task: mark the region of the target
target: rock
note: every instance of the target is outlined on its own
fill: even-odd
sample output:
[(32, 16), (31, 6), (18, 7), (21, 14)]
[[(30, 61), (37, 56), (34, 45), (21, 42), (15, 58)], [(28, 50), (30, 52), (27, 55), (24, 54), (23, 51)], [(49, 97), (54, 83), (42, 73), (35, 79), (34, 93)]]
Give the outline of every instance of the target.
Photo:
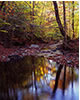
[(63, 54), (58, 50), (54, 53), (57, 54)]
[(23, 51), (26, 49), (24, 48), (19, 49), (22, 51)]
[(11, 60), (9, 61), (17, 60), (21, 58), (19, 55), (11, 55), (7, 57)]
[(5, 59), (6, 57), (7, 56), (2, 56), (2, 59)]
[(56, 49), (53, 49), (55, 50), (53, 50), (51, 51), (56, 52)]
[(39, 45), (33, 44), (31, 44), (30, 48), (39, 48)]
[(7, 62), (10, 61), (10, 58), (7, 58), (6, 60)]
[(60, 46), (63, 42), (61, 39), (58, 43), (50, 45), (49, 48), (54, 49), (58, 49), (56, 48), (61, 49), (57, 47)]
[(27, 55), (25, 54), (27, 53), (22, 53), (23, 56)]
[(48, 49), (49, 50), (41, 50), (41, 53), (50, 53), (52, 51)]
[(68, 60), (67, 63), (70, 64), (72, 63), (72, 60)]
[(54, 55), (55, 54), (47, 53), (39, 53), (38, 56), (50, 57), (53, 57)]
[(49, 46), (49, 48), (54, 49), (58, 48), (57, 47), (57, 45), (55, 44), (53, 44)]
[(25, 50), (25, 54), (27, 51), (29, 50)]

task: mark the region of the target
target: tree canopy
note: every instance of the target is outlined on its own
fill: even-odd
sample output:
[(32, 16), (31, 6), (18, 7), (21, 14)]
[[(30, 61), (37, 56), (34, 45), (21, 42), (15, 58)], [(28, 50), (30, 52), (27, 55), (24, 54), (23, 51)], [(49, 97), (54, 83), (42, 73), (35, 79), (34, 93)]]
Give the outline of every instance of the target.
[[(34, 37), (41, 38), (43, 40), (48, 41), (52, 39), (59, 39), (64, 38), (65, 34), (72, 39), (74, 38), (78, 38), (79, 36), (79, 3), (78, 1), (74, 1), (74, 3), (71, 1), (57, 1), (59, 2), (53, 1), (54, 2), (50, 1), (0, 1), (0, 33), (1, 33), (5, 34), (6, 32), (9, 38), (16, 37), (24, 39), (30, 39)], [(64, 22), (65, 24), (66, 22), (66, 30), (65, 27)], [(65, 19), (65, 23), (64, 21)], [(73, 35), (74, 33), (74, 37)]]

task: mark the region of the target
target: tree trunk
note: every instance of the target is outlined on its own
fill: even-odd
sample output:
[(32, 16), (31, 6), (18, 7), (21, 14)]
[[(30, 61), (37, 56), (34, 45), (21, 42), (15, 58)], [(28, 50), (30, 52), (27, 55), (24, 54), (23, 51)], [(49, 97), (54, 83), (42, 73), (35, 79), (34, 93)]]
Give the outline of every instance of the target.
[(65, 37), (66, 33), (65, 32), (62, 24), (60, 19), (58, 10), (58, 6), (56, 1), (53, 1), (55, 12), (56, 20), (58, 24), (61, 34)]
[(63, 15), (64, 25), (65, 35), (65, 39), (67, 39), (66, 34), (67, 34), (66, 29), (66, 17), (65, 6), (65, 1), (63, 1)]
[[(30, 6), (31, 12), (30, 10), (31, 21), (31, 23), (32, 21), (34, 25), (34, 13), (35, 1), (31, 2), (30, 0), (30, 5), (32, 3), (32, 7)], [(30, 28), (32, 36), (33, 36), (32, 41), (36, 38), (35, 34), (34, 33), (34, 28), (30, 23)]]
[(73, 39), (75, 37), (74, 30), (74, 1), (72, 1), (73, 8), (72, 11), (72, 25), (73, 35)]
[(34, 13), (35, 1), (33, 1), (33, 15), (32, 13), (33, 17), (33, 22), (34, 20)]
[[(32, 14), (31, 9), (32, 9), (30, 5), (30, 17), (32, 22)], [(32, 27), (30, 23), (30, 32), (32, 35)], [(30, 0), (30, 4), (31, 6), (31, 2)]]
[(65, 1), (63, 1), (63, 11), (64, 19), (63, 17), (64, 21), (64, 27), (66, 33), (66, 18), (65, 7)]
[(69, 3), (69, 22), (68, 33), (70, 37), (70, 1)]
[[(33, 1), (33, 5), (32, 12), (32, 21), (34, 25), (34, 13), (35, 1)], [(32, 32), (34, 35), (34, 27), (32, 27)]]

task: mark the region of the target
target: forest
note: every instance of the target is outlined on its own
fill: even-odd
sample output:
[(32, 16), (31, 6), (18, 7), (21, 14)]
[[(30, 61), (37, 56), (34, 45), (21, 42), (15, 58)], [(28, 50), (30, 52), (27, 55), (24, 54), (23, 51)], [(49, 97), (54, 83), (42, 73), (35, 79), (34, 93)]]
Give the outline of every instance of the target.
[[(0, 100), (53, 100), (48, 96), (52, 96), (54, 100), (66, 100), (68, 99), (61, 98), (57, 98), (54, 94), (56, 95), (60, 92), (56, 93), (57, 89), (59, 89), (63, 90), (63, 94), (67, 93), (64, 91), (68, 91), (68, 97), (71, 96), (68, 100), (77, 100), (78, 100), (79, 95), (75, 95), (80, 91), (77, 90), (79, 86), (78, 80), (79, 62), (79, 2), (77, 1), (0, 1), (0, 75)], [(72, 98), (73, 94), (69, 95), (68, 89), (71, 93), (70, 89), (74, 89), (75, 93), (74, 99)], [(74, 84), (78, 84), (76, 88), (76, 90), (74, 88)], [(39, 88), (42, 91), (42, 88), (44, 92), (39, 92), (38, 92)], [(69, 87), (71, 81), (72, 87), (73, 88), (69, 88)], [(24, 92), (26, 88), (27, 90), (26, 95)], [(18, 92), (22, 93), (20, 94), (22, 95), (18, 95)], [(31, 88), (33, 92), (28, 91), (30, 90)], [(45, 87), (43, 88), (43, 84), (45, 84)], [(48, 78), (49, 72), (51, 76), (49, 76)], [(48, 90), (49, 87), (50, 93)], [(35, 92), (34, 94), (34, 90), (35, 88)], [(28, 99), (28, 95), (29, 93), (29, 97)], [(58, 96), (61, 97), (61, 95)], [(48, 99), (46, 97), (47, 95)], [(21, 89), (19, 90), (16, 89)], [(66, 98), (66, 94), (65, 97)]]

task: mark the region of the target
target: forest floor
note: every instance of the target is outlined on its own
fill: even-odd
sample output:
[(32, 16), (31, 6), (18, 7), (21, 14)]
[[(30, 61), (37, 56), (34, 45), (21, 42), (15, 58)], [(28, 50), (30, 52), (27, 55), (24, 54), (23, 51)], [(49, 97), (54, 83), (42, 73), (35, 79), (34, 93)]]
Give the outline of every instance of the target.
[(58, 42), (52, 42), (47, 44), (45, 43), (31, 44), (25, 44), (27, 45), (20, 47), (22, 46), (14, 46), (10, 48), (5, 48), (4, 46), (0, 45), (0, 62), (4, 62), (14, 60), (20, 58), (21, 58), (28, 55), (29, 56), (43, 56), (47, 58), (48, 59), (54, 60), (55, 61), (61, 64), (62, 64), (66, 65), (65, 64), (71, 67), (72, 66), (80, 67), (79, 66), (79, 52), (73, 52), (69, 50), (66, 51), (62, 49), (62, 47), (63, 41), (61, 40)]

